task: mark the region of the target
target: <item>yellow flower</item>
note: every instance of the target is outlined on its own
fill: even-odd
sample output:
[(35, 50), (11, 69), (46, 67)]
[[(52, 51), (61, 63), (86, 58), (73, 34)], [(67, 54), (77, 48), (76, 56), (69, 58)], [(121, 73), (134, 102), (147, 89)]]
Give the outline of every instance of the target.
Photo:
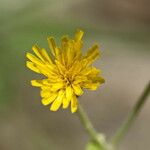
[(82, 39), (83, 31), (79, 30), (75, 34), (74, 39), (71, 39), (66, 36), (62, 37), (61, 46), (57, 48), (53, 37), (49, 37), (48, 40), (49, 46), (52, 54), (48, 54), (44, 48), (40, 48), (36, 45), (32, 47), (32, 49), (36, 55), (36, 56), (30, 53), (27, 53), (27, 58), (31, 61), (27, 61), (27, 67), (37, 73), (42, 74), (46, 77), (41, 80), (32, 80), (31, 82), (32, 86), (40, 87), (41, 89), (42, 104), (47, 105), (51, 104), (50, 111), (57, 111), (61, 105), (64, 109), (69, 107), (70, 102), (71, 104), (71, 112), (75, 113), (78, 107), (78, 102), (77, 97), (82, 95), (84, 88), (92, 90), (97, 90), (98, 86), (104, 83), (104, 79), (99, 75), (101, 71), (91, 66), (94, 60), (99, 57), (100, 53), (99, 52), (98, 45), (95, 45), (89, 49), (87, 53), (83, 57), (81, 50), (83, 42)]

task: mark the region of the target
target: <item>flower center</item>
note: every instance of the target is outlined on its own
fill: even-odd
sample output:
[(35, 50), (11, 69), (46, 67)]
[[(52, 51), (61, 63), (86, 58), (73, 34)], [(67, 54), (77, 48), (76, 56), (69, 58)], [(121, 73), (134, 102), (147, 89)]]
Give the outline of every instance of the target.
[(68, 72), (67, 70), (62, 76), (63, 80), (65, 81), (66, 85), (71, 85), (73, 81), (73, 80), (69, 73)]

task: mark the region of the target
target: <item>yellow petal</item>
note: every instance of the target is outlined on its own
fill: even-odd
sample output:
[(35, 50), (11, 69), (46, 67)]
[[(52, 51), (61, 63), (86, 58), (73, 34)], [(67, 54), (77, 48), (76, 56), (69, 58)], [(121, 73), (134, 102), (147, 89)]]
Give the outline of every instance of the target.
[(91, 57), (89, 56), (93, 55), (93, 53), (97, 52), (99, 48), (97, 44), (96, 44), (92, 46), (87, 52), (85, 56), (86, 57)]
[(79, 84), (72, 84), (73, 89), (75, 94), (79, 96), (81, 96), (83, 94), (83, 90), (81, 88)]
[(48, 90), (41, 90), (40, 94), (42, 98), (43, 97), (47, 97), (46, 98), (51, 96), (52, 93)]
[(48, 105), (53, 102), (56, 98), (57, 97), (57, 93), (52, 93), (51, 96), (47, 97), (48, 98), (43, 98), (41, 102), (42, 102), (43, 105)]
[(61, 40), (61, 44), (63, 51), (66, 47), (66, 45), (68, 42), (69, 41), (68, 36), (63, 36)]
[(57, 48), (53, 37), (49, 37), (48, 40), (49, 46), (53, 55), (54, 55), (57, 59), (60, 53), (60, 50)]
[(87, 81), (87, 77), (85, 76), (76, 76), (74, 81), (73, 84), (77, 84)]
[(45, 90), (50, 91), (51, 91), (51, 87), (46, 85), (42, 85), (44, 86), (41, 86), (41, 89), (45, 91)]
[(31, 80), (31, 85), (34, 86), (39, 87), (43, 86), (43, 84), (42, 80)]
[(37, 56), (43, 61), (45, 61), (42, 55), (40, 48), (36, 45), (35, 44), (32, 48), (32, 49)]
[(67, 64), (67, 54), (68, 44), (68, 40), (69, 42), (68, 36), (63, 36), (61, 41), (61, 45), (62, 55), (61, 53), (62, 57), (62, 62), (64, 65)]
[(35, 56), (33, 54), (29, 53), (26, 54), (28, 55), (26, 55), (28, 59), (32, 61), (39, 70), (40, 73), (45, 75), (46, 76), (50, 76), (48, 75), (52, 73), (52, 69), (51, 71), (50, 68), (44, 63), (46, 62), (43, 62)]
[(76, 112), (78, 106), (78, 102), (76, 97), (75, 94), (71, 100), (71, 111), (72, 113)]
[(69, 73), (72, 74), (72, 78), (74, 78), (75, 75), (79, 73), (82, 68), (82, 66), (79, 61), (75, 61), (71, 67), (70, 66)]
[(77, 32), (75, 34), (75, 41), (80, 41), (81, 40), (84, 33), (82, 30), (77, 30)]
[(100, 56), (100, 54), (99, 49), (97, 44), (93, 46), (93, 47), (89, 49), (87, 53), (84, 57), (87, 61), (87, 65), (91, 64), (96, 58)]
[(99, 87), (100, 83), (84, 83), (82, 87), (85, 88), (92, 90), (95, 90)]
[(57, 97), (53, 103), (52, 104), (50, 108), (51, 111), (57, 111), (61, 105), (63, 100), (64, 93), (65, 92), (61, 90), (60, 92), (59, 90), (59, 93)]
[(53, 83), (52, 86), (51, 90), (54, 91), (56, 91), (63, 88), (64, 87), (64, 83), (62, 82), (55, 82), (57, 83)]
[(68, 100), (64, 95), (63, 102), (63, 109), (69, 108), (68, 107), (70, 103), (70, 101), (68, 101)]
[(49, 46), (51, 51), (54, 56), (55, 56), (56, 52), (55, 54), (56, 45), (53, 37), (50, 37), (46, 40), (48, 40)]
[(41, 53), (45, 59), (46, 60), (49, 62), (50, 62), (51, 65), (52, 63), (51, 57), (50, 59), (48, 52), (47, 54), (47, 52), (43, 47), (41, 50)]
[(40, 73), (39, 69), (37, 68), (35, 64), (29, 61), (27, 61), (26, 64), (26, 66), (30, 69), (35, 72)]
[(73, 63), (75, 55), (75, 50), (73, 49), (74, 45), (74, 41), (72, 40), (71, 39), (68, 43), (67, 52), (67, 60), (68, 66), (71, 66), (72, 62)]
[(26, 66), (27, 64), (27, 67), (34, 71), (38, 73), (44, 74), (45, 76), (49, 76), (52, 72), (46, 65), (42, 64), (40, 63), (42, 62), (38, 62), (33, 60), (35, 62), (31, 62), (27, 61)]
[(73, 94), (73, 90), (71, 86), (67, 86), (66, 91), (66, 97), (69, 102), (72, 98)]
[(29, 60), (36, 64), (40, 66), (43, 66), (44, 65), (42, 61), (32, 54), (31, 53), (27, 53), (26, 56)]
[(62, 103), (62, 101), (58, 101), (57, 98), (52, 104), (50, 108), (51, 111), (57, 111), (61, 105)]
[(66, 70), (65, 66), (64, 66), (57, 60), (55, 61), (58, 69), (61, 75), (62, 74), (63, 76), (64, 72), (66, 72)]
[(46, 76), (50, 76), (51, 74), (51, 70), (49, 70), (46, 66), (42, 66), (36, 65), (40, 72), (42, 74)]
[(96, 83), (97, 82), (101, 83), (105, 83), (105, 79), (99, 76), (95, 77), (92, 79), (91, 80)]
[(94, 67), (89, 67), (91, 68), (87, 68), (81, 71), (82, 76), (83, 75), (87, 75), (86, 76), (88, 75), (89, 76), (96, 76), (101, 73), (100, 70), (99, 70)]

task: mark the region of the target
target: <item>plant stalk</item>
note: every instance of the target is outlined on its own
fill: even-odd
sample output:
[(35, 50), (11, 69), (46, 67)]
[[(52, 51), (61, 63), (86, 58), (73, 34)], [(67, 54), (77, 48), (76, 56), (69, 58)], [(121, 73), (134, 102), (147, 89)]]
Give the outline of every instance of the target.
[(114, 136), (112, 140), (112, 145), (115, 147), (117, 147), (120, 142), (127, 132), (131, 126), (138, 115), (143, 105), (146, 101), (146, 100), (148, 97), (150, 93), (150, 82), (149, 82), (142, 94), (133, 108), (129, 114), (127, 118), (123, 123)]
[(82, 124), (90, 137), (92, 141), (94, 141), (97, 145), (98, 143), (99, 148), (102, 150), (106, 150), (104, 144), (99, 140), (98, 135), (96, 131), (90, 121), (87, 115), (83, 109), (81, 105), (78, 106), (77, 114)]

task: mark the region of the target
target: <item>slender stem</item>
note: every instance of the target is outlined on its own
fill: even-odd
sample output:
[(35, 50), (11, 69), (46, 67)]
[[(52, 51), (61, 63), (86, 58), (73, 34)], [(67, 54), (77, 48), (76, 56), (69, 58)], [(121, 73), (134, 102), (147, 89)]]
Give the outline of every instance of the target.
[(104, 150), (105, 150), (104, 146), (100, 141), (98, 137), (97, 133), (93, 127), (87, 115), (81, 106), (80, 104), (78, 107), (77, 114), (82, 124), (87, 132), (91, 139), (92, 140), (97, 144), (98, 144), (101, 149)]
[(125, 135), (128, 130), (136, 118), (140, 111), (144, 103), (148, 97), (148, 96), (150, 92), (150, 83), (148, 83), (148, 84), (143, 92), (141, 96), (135, 105), (127, 118), (123, 123), (116, 133), (112, 140), (112, 144), (116, 147), (120, 142)]

